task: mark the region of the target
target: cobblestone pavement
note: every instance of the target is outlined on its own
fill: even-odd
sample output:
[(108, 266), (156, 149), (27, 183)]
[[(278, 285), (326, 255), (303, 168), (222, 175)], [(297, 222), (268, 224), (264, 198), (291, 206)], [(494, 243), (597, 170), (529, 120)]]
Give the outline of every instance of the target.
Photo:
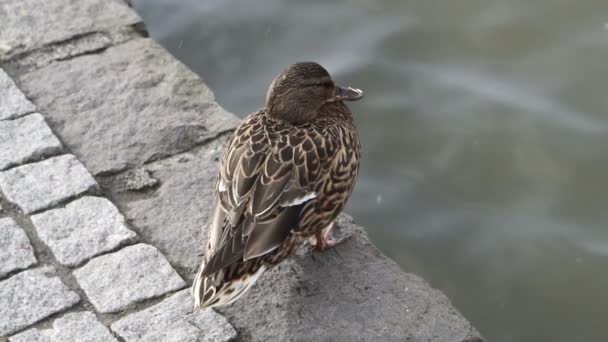
[(197, 76), (148, 37), (139, 16), (121, 0), (0, 0), (0, 249), (0, 341), (174, 341), (289, 340), (375, 340), (474, 341), (480, 335), (451, 305), (442, 293), (429, 287), (421, 278), (403, 272), (371, 245), (363, 230), (344, 217), (339, 225), (355, 236), (340, 249), (341, 261), (331, 252), (312, 259), (305, 251), (265, 275), (245, 299), (219, 313), (213, 310), (193, 311), (188, 287), (200, 258), (217, 163), (226, 136), (239, 121), (215, 102), (212, 91)]

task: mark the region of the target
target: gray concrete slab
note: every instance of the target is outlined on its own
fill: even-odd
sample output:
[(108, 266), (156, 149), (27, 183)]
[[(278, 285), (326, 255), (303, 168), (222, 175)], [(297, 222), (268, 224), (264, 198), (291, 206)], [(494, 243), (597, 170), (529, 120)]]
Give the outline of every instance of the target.
[[(118, 181), (112, 187), (113, 196), (122, 211), (143, 238), (159, 248), (174, 266), (185, 270), (184, 274), (192, 278), (199, 262), (197, 255), (204, 251), (202, 243), (206, 237), (207, 225), (213, 200), (213, 189), (217, 172), (217, 166), (225, 139), (208, 144), (192, 153), (187, 153), (149, 164), (146, 167), (161, 184), (149, 196), (149, 192), (140, 195), (131, 191), (125, 191), (127, 185), (122, 182), (122, 175), (116, 177)], [(173, 234), (166, 234), (169, 229)]]
[(108, 49), (98, 54), (82, 56), (60, 63), (54, 63), (19, 77), (20, 87), (46, 116), (51, 126), (70, 150), (76, 154), (94, 175), (113, 173), (189, 149), (235, 127), (238, 120), (215, 103), (212, 91), (191, 71), (150, 39), (137, 39)]
[(60, 142), (47, 125), (42, 115), (35, 113), (18, 119), (10, 120), (0, 121), (0, 171), (18, 165), (28, 162), (35, 161), (51, 155), (57, 154), (62, 151), (62, 146)]
[(33, 248), (24, 230), (11, 218), (2, 218), (0, 221), (0, 278), (1, 278), (13, 271), (25, 269), (37, 263)]
[(115, 206), (105, 198), (87, 196), (67, 204), (65, 208), (52, 209), (36, 215), (31, 218), (39, 237), (50, 249), (57, 260), (62, 264), (68, 266), (76, 266), (92, 257), (111, 250), (136, 237), (135, 233), (127, 228), (124, 218)]
[(127, 316), (113, 323), (111, 329), (127, 342), (162, 342), (170, 340), (179, 341), (218, 342), (235, 340), (237, 333), (224, 317), (209, 309), (193, 311), (193, 301), (188, 289), (172, 295), (155, 306)]
[(100, 256), (91, 260), (87, 264), (73, 272), (77, 281), (98, 312), (105, 313), (118, 312), (139, 301), (155, 297), (183, 288), (186, 284), (175, 271), (160, 252), (152, 246), (144, 244), (139, 244), (132, 246), (128, 246), (117, 252)]
[(48, 266), (24, 271), (0, 282), (0, 336), (12, 334), (53, 314), (69, 308), (80, 301), (79, 296), (64, 285), (56, 274), (54, 268)]
[(10, 59), (21, 53), (39, 48), (47, 44), (61, 42), (93, 32), (101, 32), (118, 27), (136, 24), (141, 21), (138, 15), (121, 0), (20, 0), (18, 1), (0, 1), (0, 18), (2, 18), (2, 29), (0, 33), (0, 61)]
[(86, 342), (117, 342), (109, 330), (102, 323), (98, 321), (92, 312), (81, 312), (69, 313), (55, 320), (51, 329), (42, 329), (34, 328), (13, 336), (8, 340), (11, 342), (67, 342), (71, 341)]
[(299, 253), (262, 276), (248, 294), (232, 305), (218, 311), (226, 316), (246, 341), (403, 341), (432, 341), (436, 342), (473, 341), (479, 335), (467, 320), (460, 315), (443, 293), (430, 287), (424, 280), (415, 275), (406, 273), (371, 244), (362, 228), (353, 224), (350, 218), (343, 216), (340, 221), (340, 232), (353, 235), (336, 249), (312, 255), (303, 248)]
[(11, 78), (0, 68), (0, 120), (12, 119), (23, 115), (35, 111), (35, 107), (31, 102), (27, 100), (25, 96), (17, 87)]
[(30, 213), (50, 207), (60, 202), (97, 188), (97, 183), (80, 162), (72, 155), (63, 155), (35, 163), (19, 166), (6, 171), (0, 172), (0, 188), (4, 193), (6, 199), (15, 204), (26, 213)]

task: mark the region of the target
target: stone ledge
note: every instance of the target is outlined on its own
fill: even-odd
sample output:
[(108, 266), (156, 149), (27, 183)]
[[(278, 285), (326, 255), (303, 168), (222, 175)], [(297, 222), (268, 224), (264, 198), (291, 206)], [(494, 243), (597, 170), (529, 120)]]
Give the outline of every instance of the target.
[[(121, 0), (20, 0), (18, 1), (0, 1), (0, 17), (3, 21), (3, 29), (0, 33), (0, 61), (6, 61), (18, 57), (24, 53), (41, 48), (46, 45), (66, 41), (92, 33), (103, 33), (119, 27), (138, 24), (142, 19)], [(109, 46), (112, 41), (106, 36), (102, 35), (92, 44), (82, 44), (79, 53), (94, 51), (100, 48)], [(58, 57), (62, 57), (61, 52), (69, 52), (65, 57), (75, 52), (57, 49)]]

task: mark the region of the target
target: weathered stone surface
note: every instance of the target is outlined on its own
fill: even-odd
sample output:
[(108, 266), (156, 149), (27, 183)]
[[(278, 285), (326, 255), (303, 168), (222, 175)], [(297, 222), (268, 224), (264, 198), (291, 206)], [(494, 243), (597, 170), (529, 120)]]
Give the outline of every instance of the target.
[(27, 236), (23, 229), (19, 227), (15, 221), (10, 218), (2, 218), (0, 221), (0, 278), (13, 271), (27, 268), (37, 263), (33, 249)]
[(209, 309), (193, 311), (193, 302), (189, 290), (184, 290), (175, 294), (156, 305), (147, 309), (125, 317), (112, 324), (111, 329), (127, 342), (141, 342), (188, 341), (211, 342), (231, 341), (236, 338), (237, 333), (224, 317)]
[(72, 306), (80, 301), (79, 296), (67, 288), (56, 275), (53, 267), (43, 267), (21, 272), (5, 280), (0, 283), (0, 336), (8, 335), (26, 327), (42, 319)]
[(25, 98), (25, 96), (16, 86), (12, 79), (0, 68), (0, 120), (10, 119), (15, 118), (34, 111), (35, 110), (35, 106)]
[(78, 282), (98, 312), (106, 313), (119, 311), (138, 301), (159, 296), (168, 292), (183, 288), (185, 283), (157, 249), (145, 243), (127, 247), (117, 252), (101, 256), (91, 260), (84, 266), (73, 272)]
[(2, 31), (0, 31), (0, 60), (5, 60), (11, 58), (17, 54), (39, 48), (47, 44), (65, 41), (89, 33), (100, 32), (117, 27), (136, 24), (142, 20), (122, 0), (21, 0), (19, 1), (0, 1), (0, 18), (2, 18)]
[(62, 149), (62, 145), (52, 132), (41, 115), (36, 113), (14, 120), (0, 121), (0, 170), (4, 170), (10, 167), (39, 159), (50, 155), (59, 153)]
[(137, 169), (131, 170), (125, 173), (124, 184), (125, 190), (129, 191), (133, 191), (142, 190), (148, 188), (153, 187), (158, 184), (159, 181), (151, 176), (149, 171), (144, 169), (139, 168)]
[(0, 173), (0, 187), (9, 201), (18, 205), (26, 214), (49, 207), (62, 201), (96, 188), (97, 183), (80, 162), (72, 155), (63, 155), (35, 163), (16, 167)]
[(235, 127), (238, 119), (218, 106), (210, 89), (191, 71), (154, 42), (148, 39), (136, 39), (121, 45), (109, 48), (102, 53), (78, 57), (61, 63), (54, 63), (20, 77), (20, 87), (47, 116), (50, 125), (68, 146), (94, 174), (114, 173), (158, 158), (165, 157), (190, 148)]
[[(349, 219), (341, 219), (341, 228), (354, 236), (334, 251), (315, 254), (314, 259), (306, 253), (295, 256), (284, 264), (268, 272), (247, 295), (231, 306), (221, 310), (235, 326), (245, 340), (404, 340), (407, 336), (413, 341), (461, 341), (478, 335), (474, 328), (452, 307), (448, 299), (439, 291), (433, 289), (419, 277), (404, 272), (392, 261), (383, 256), (369, 241), (361, 228), (352, 224)], [(152, 196), (134, 197), (117, 189), (115, 197), (125, 214), (141, 232), (143, 236), (164, 251), (172, 263), (194, 271), (199, 264), (205, 238), (209, 212), (213, 202), (212, 189), (216, 175), (217, 159), (221, 154), (222, 141), (216, 141), (196, 151), (153, 163), (146, 166), (161, 183)], [(174, 234), (166, 234), (168, 226)]]
[(135, 233), (127, 228), (123, 216), (113, 204), (105, 198), (99, 197), (86, 196), (68, 204), (65, 208), (59, 208), (43, 212), (32, 217), (32, 221), (36, 228), (39, 237), (47, 244), (58, 261), (66, 266), (75, 266), (96, 255), (114, 249), (122, 243), (136, 237)]
[(85, 311), (67, 314), (60, 318), (56, 319), (53, 323), (53, 328), (44, 330), (34, 328), (10, 337), (10, 342), (65, 342), (69, 341), (90, 342), (115, 342), (117, 341), (106, 327), (102, 323), (98, 321), (93, 313)]
[(220, 310), (239, 331), (244, 341), (284, 340), (303, 341), (331, 340), (336, 341), (431, 341), (437, 342), (472, 341), (480, 334), (454, 309), (446, 296), (438, 290), (433, 289), (423, 280), (417, 276), (403, 272), (395, 263), (384, 256), (371, 244), (362, 228), (352, 224), (351, 220), (343, 217), (340, 221), (341, 232), (354, 235), (335, 249), (312, 256), (303, 248), (299, 253), (262, 276), (252, 290), (233, 305)]
[[(154, 196), (148, 196), (134, 197), (132, 193), (124, 192), (123, 186), (120, 181), (112, 190), (115, 194), (114, 199), (127, 218), (145, 239), (160, 249), (167, 257), (172, 264), (186, 271), (189, 276), (194, 277), (192, 271), (196, 269), (200, 261), (198, 255), (204, 251), (202, 242), (206, 239), (208, 221), (212, 204), (214, 200), (212, 191), (217, 173), (217, 161), (221, 154), (225, 138), (206, 145), (192, 153), (186, 153), (146, 165), (147, 169), (160, 181), (160, 186), (154, 190)], [(171, 234), (166, 233), (171, 230)]]

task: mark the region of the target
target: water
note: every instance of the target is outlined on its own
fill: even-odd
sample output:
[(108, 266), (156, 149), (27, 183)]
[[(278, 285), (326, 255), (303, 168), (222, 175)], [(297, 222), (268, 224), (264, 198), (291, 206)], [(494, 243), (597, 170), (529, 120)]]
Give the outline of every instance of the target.
[(134, 5), (144, 18), (153, 37), (196, 72), (213, 88), (220, 105), (241, 116), (262, 106), (267, 85), (280, 70), (294, 61), (315, 60), (327, 67), (337, 81), (365, 90), (365, 100), (352, 104), (360, 130), (364, 153), (362, 174), (348, 211), (367, 228), (376, 244), (407, 271), (420, 274), (435, 287), (445, 291), (457, 307), (491, 341), (608, 341), (608, 156), (608, 3), (604, 0), (542, 0), (534, 1), (474, 0), (346, 1), (212, 0), (206, 1), (138, 0)]

